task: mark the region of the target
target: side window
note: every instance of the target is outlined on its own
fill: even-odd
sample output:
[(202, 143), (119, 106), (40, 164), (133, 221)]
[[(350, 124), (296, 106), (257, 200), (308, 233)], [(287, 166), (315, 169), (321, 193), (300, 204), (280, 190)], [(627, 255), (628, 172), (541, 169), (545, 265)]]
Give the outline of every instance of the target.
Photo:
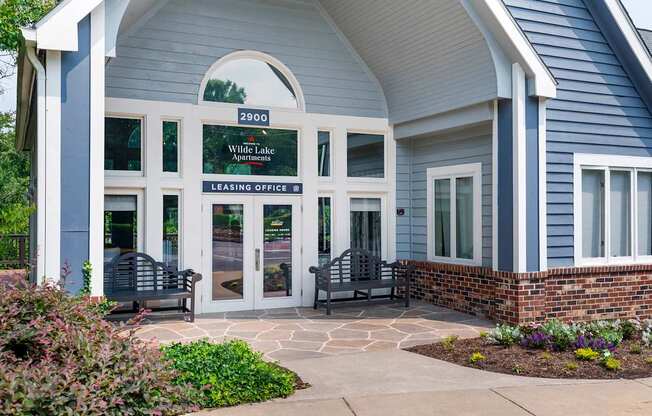
[(142, 171), (142, 119), (130, 118), (105, 117), (105, 160), (104, 165), (106, 171)]
[(454, 262), (473, 264), (481, 264), (481, 163), (437, 168), (431, 168), (427, 170), (427, 194), (428, 258), (433, 261)]

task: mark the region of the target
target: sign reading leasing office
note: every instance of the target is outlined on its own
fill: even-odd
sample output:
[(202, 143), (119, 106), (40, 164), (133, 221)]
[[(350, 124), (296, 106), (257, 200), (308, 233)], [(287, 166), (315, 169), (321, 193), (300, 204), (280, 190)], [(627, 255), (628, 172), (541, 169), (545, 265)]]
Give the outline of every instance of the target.
[(203, 181), (203, 193), (230, 193), (275, 194), (293, 194), (297, 195), (302, 194), (303, 188), (301, 183), (283, 183), (261, 182), (246, 182), (224, 181)]

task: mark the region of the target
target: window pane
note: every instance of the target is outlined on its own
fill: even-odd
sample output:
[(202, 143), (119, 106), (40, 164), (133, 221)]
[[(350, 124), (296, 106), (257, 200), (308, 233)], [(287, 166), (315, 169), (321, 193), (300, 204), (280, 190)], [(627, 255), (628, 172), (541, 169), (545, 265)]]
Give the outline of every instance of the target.
[(208, 174), (251, 175), (279, 176), (297, 176), (297, 154), (298, 132), (293, 130), (267, 129), (212, 125), (203, 125), (203, 173)]
[(318, 176), (330, 176), (330, 132), (326, 131), (318, 131)]
[(474, 203), (473, 198), (473, 177), (456, 178), (456, 255), (458, 258), (469, 259), (473, 259), (473, 207)]
[(604, 207), (604, 172), (597, 170), (583, 170), (582, 176), (582, 257), (604, 257)]
[(357, 248), (366, 250), (377, 256), (381, 257), (381, 199), (377, 198), (352, 198), (350, 209), (351, 213), (350, 222), (350, 232), (351, 248)]
[(450, 179), (434, 180), (435, 218), (434, 226), (435, 238), (435, 255), (442, 257), (451, 257), (450, 242), (450, 223), (451, 219), (450, 204), (450, 197), (451, 183)]
[(384, 177), (384, 136), (371, 134), (348, 133), (347, 138), (347, 171), (348, 177), (367, 177), (380, 178)]
[(263, 297), (279, 297), (292, 296), (292, 205), (264, 205), (263, 212), (264, 235), (263, 258)]
[(243, 267), (244, 241), (243, 235), (244, 223), (244, 205), (230, 204), (232, 205), (217, 204), (213, 206), (212, 255), (212, 300), (219, 300), (242, 299), (243, 295), (244, 272)]
[(108, 262), (117, 256), (129, 252), (133, 252), (137, 251), (137, 197), (134, 195), (105, 195), (104, 200), (104, 261)]
[(639, 234), (638, 249), (638, 255), (652, 255), (652, 172), (638, 172), (638, 230)]
[(163, 123), (163, 172), (178, 172), (178, 138), (179, 122), (165, 121)]
[(331, 197), (319, 197), (318, 200), (319, 209), (318, 226), (318, 255), (319, 265), (323, 265), (331, 260)]
[(219, 66), (211, 75), (203, 93), (204, 101), (209, 101), (264, 106), (292, 108), (298, 108), (298, 103), (295, 94), (288, 79), (274, 66), (263, 61), (255, 59), (236, 59)]
[(610, 213), (611, 221), (610, 231), (611, 233), (611, 256), (631, 256), (631, 184), (630, 172), (620, 171), (611, 171), (610, 178), (611, 194)]
[(178, 257), (179, 241), (179, 197), (176, 195), (163, 195), (163, 262), (171, 266), (179, 267)]
[(141, 171), (141, 137), (142, 131), (140, 119), (131, 119), (106, 117), (105, 120), (105, 170)]

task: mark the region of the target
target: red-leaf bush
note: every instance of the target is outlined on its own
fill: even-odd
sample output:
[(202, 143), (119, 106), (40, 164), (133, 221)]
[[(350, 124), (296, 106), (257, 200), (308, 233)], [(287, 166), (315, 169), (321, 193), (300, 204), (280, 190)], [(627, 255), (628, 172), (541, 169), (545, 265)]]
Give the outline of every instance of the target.
[(0, 415), (174, 415), (196, 410), (194, 404), (198, 393), (192, 386), (172, 384), (176, 374), (163, 359), (160, 351), (137, 339), (132, 332), (104, 321), (101, 313), (88, 298), (73, 297), (55, 288), (4, 286), (0, 285)]

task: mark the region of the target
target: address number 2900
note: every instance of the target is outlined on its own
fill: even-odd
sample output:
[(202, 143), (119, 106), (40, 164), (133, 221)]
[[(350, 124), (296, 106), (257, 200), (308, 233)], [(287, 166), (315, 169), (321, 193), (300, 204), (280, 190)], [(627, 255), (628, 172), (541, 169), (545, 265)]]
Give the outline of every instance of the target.
[(269, 112), (266, 110), (257, 110), (239, 109), (238, 116), (239, 124), (260, 125), (269, 126)]

